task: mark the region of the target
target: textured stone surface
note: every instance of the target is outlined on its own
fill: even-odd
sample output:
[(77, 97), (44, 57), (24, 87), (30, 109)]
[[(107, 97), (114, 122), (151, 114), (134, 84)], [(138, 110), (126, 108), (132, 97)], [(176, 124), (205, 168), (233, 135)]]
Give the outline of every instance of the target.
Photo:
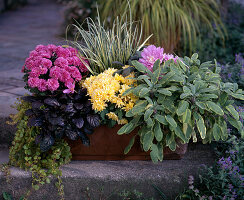
[[(187, 184), (187, 177), (190, 175), (196, 175), (199, 166), (203, 164), (210, 165), (213, 161), (213, 156), (209, 146), (197, 145), (198, 146), (191, 144), (188, 152), (182, 160), (166, 160), (161, 163), (155, 164), (149, 161), (74, 161), (69, 164), (62, 167), (63, 174), (62, 179), (64, 183), (66, 199), (78, 200), (84, 198), (86, 188), (89, 187), (92, 195), (96, 195), (91, 199), (98, 199), (99, 192), (102, 188), (106, 197), (113, 193), (117, 194), (123, 190), (137, 190), (144, 193), (146, 197), (155, 197), (155, 199), (159, 199), (158, 194), (153, 187), (152, 184), (156, 185), (167, 195), (169, 200), (174, 199), (177, 194), (182, 191)], [(6, 185), (3, 173), (0, 173), (0, 191), (14, 191), (14, 195), (18, 197), (22, 195), (24, 191), (31, 187), (31, 177), (29, 173), (17, 168), (11, 168), (11, 178), (12, 180), (10, 185)], [(51, 185), (46, 185), (38, 191), (32, 193), (31, 199), (36, 200), (47, 199), (54, 200), (58, 199), (56, 190), (53, 179)], [(114, 196), (110, 199), (120, 199)]]
[(25, 85), (22, 79), (22, 75), (21, 70), (26, 58), (30, 51), (34, 49), (36, 45), (41, 44), (46, 45), (50, 43), (59, 44), (65, 44), (64, 39), (60, 37), (63, 17), (62, 16), (63, 7), (54, 0), (28, 0), (29, 4), (14, 11), (7, 11), (0, 14), (0, 115), (5, 117), (16, 111), (9, 106), (15, 102), (17, 97), (21, 96), (28, 92), (22, 88)]
[(5, 144), (10, 145), (13, 140), (16, 130), (16, 126), (6, 124), (6, 120), (7, 121), (11, 119), (7, 117), (1, 117), (0, 115), (0, 145), (3, 144)]

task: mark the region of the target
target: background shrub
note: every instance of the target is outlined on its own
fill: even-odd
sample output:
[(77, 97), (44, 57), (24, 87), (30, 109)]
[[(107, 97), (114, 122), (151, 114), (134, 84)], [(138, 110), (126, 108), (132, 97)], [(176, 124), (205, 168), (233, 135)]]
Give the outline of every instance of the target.
[(99, 0), (99, 7), (102, 14), (102, 19), (107, 20), (113, 19), (116, 16), (123, 14), (126, 9), (127, 11), (130, 5), (133, 19), (141, 21), (143, 29), (144, 38), (151, 34), (154, 34), (149, 42), (158, 46), (164, 47), (166, 51), (171, 52), (181, 43), (186, 47), (189, 47), (190, 51), (195, 46), (197, 35), (201, 33), (199, 27), (205, 24), (208, 31), (213, 29), (214, 24), (219, 35), (223, 38), (224, 36), (222, 31), (223, 27), (220, 16), (219, 7), (215, 0), (174, 0), (176, 1), (168, 0), (152, 0), (144, 1), (136, 0), (130, 1), (129, 5), (127, 0)]

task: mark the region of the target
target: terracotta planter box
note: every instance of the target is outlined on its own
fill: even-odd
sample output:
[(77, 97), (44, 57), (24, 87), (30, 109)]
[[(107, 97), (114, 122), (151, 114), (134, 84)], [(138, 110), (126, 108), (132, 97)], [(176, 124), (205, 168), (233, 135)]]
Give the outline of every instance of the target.
[[(128, 145), (132, 135), (137, 133), (135, 131), (127, 135), (117, 135), (117, 131), (119, 130), (120, 126), (115, 126), (114, 128), (110, 128), (106, 126), (101, 126), (94, 130), (96, 131), (91, 135), (89, 135), (90, 141), (90, 147), (84, 146), (80, 140), (75, 141), (67, 140), (71, 149), (72, 156), (72, 160), (151, 160), (150, 157), (149, 152), (144, 152), (141, 147), (139, 137), (137, 137), (133, 146), (130, 152), (125, 155), (124, 152), (125, 147)], [(168, 148), (164, 148), (164, 159), (181, 159), (186, 152), (187, 148), (187, 144), (179, 144), (179, 146), (174, 153)]]

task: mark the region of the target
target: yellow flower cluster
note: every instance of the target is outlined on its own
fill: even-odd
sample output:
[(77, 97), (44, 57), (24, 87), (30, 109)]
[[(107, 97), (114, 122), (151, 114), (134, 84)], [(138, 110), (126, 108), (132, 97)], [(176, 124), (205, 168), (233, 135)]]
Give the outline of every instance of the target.
[(113, 112), (108, 113), (105, 115), (107, 115), (109, 119), (111, 119), (115, 121), (118, 121), (116, 122), (120, 125), (127, 124), (128, 123), (127, 119), (124, 119), (124, 118), (120, 120), (119, 119), (117, 115)]
[(126, 77), (124, 77), (121, 75), (117, 74), (113, 75), (117, 70), (113, 68), (108, 69), (102, 73), (96, 76), (92, 76), (86, 79), (83, 84), (83, 87), (87, 88), (87, 92), (91, 98), (91, 102), (94, 110), (98, 111), (102, 111), (103, 110), (107, 107), (107, 103), (109, 102), (114, 103), (117, 107), (122, 109), (126, 111), (130, 110), (134, 105), (137, 100), (137, 98), (132, 94), (130, 94), (126, 96), (122, 96), (122, 95), (126, 90), (130, 88), (130, 85), (134, 85), (136, 84), (136, 80), (129, 78), (134, 78), (134, 73), (132, 73)]
[(108, 113), (105, 115), (107, 115), (109, 119), (111, 119), (115, 121), (118, 121), (119, 119), (117, 115), (113, 112)]

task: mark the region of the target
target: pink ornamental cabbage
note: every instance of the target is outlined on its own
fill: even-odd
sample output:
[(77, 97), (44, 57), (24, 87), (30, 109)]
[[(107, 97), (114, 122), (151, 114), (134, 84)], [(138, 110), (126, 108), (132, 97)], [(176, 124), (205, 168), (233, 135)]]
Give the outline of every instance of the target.
[(155, 62), (159, 59), (161, 63), (166, 61), (172, 59), (176, 62), (176, 61), (178, 58), (179, 57), (175, 57), (171, 54), (168, 54), (164, 53), (164, 49), (160, 47), (157, 47), (153, 45), (147, 46), (149, 47), (144, 48), (141, 54), (142, 59), (141, 57), (139, 60), (139, 62), (143, 64), (151, 71), (153, 70), (153, 66)]
[[(86, 65), (88, 65), (88, 61), (85, 59), (80, 57), (77, 50), (71, 47), (65, 48), (61, 46), (56, 46), (51, 44), (46, 46), (42, 45), (37, 45), (35, 50), (31, 51), (29, 56), (26, 60), (22, 70), (27, 76), (25, 76), (27, 82), (27, 86), (31, 89), (32, 88), (36, 88), (42, 92), (49, 91), (53, 92), (57, 90), (62, 90), (67, 93), (68, 92), (74, 92), (75, 84), (78, 80), (79, 82), (82, 78), (82, 73), (86, 72), (88, 71)], [(67, 88), (62, 88), (65, 86)]]
[(140, 62), (146, 66), (150, 71), (152, 71), (154, 63), (159, 59), (161, 64), (164, 58), (164, 49), (159, 47), (157, 48), (156, 46), (152, 45), (151, 45), (146, 48), (144, 48), (141, 54), (142, 58), (139, 59), (139, 63)]

